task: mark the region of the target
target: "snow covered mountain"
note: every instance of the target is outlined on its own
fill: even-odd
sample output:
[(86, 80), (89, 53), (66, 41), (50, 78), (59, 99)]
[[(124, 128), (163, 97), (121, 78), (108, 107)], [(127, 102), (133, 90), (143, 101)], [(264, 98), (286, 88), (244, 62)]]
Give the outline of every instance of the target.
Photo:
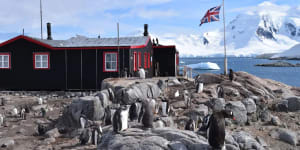
[[(264, 2), (255, 7), (244, 11), (246, 12), (239, 15), (226, 26), (226, 42), (228, 55), (241, 56), (249, 56), (266, 53), (279, 53), (292, 47), (300, 42), (300, 6), (296, 7), (276, 5), (270, 2)], [(161, 43), (172, 44), (176, 44), (181, 56), (223, 56), (223, 29), (207, 32), (202, 35), (167, 35), (159, 36)]]
[(275, 55), (270, 58), (276, 59), (277, 58), (293, 59), (300, 59), (300, 44), (298, 44), (292, 47), (292, 48), (281, 53)]

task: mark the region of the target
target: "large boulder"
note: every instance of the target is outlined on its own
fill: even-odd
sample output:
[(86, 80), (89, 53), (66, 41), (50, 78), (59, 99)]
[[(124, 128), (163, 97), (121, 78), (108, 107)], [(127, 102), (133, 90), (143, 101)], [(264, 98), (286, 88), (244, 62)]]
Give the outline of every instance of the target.
[(212, 98), (209, 102), (210, 107), (215, 111), (219, 111), (224, 109), (225, 107), (225, 99), (221, 98)]
[(88, 96), (86, 97), (81, 97), (77, 99), (74, 99), (71, 104), (64, 109), (63, 115), (61, 119), (63, 125), (70, 127), (80, 127), (79, 120), (79, 119), (81, 115), (85, 115), (89, 120), (98, 121), (102, 119), (103, 119), (105, 110), (101, 102), (98, 97)]
[(270, 132), (271, 137), (275, 139), (278, 139), (285, 142), (290, 144), (296, 146), (298, 142), (298, 138), (297, 133), (288, 129), (278, 128), (279, 129), (275, 129)]
[(210, 84), (219, 84), (225, 79), (220, 78), (222, 77), (216, 74), (208, 73), (204, 73), (206, 74), (202, 74), (196, 77), (196, 81), (197, 83)]
[(244, 125), (247, 121), (247, 111), (245, 106), (242, 102), (238, 101), (231, 101), (226, 104), (226, 109), (230, 109), (232, 111), (235, 118), (234, 123), (241, 125)]
[(14, 145), (15, 143), (14, 139), (9, 137), (7, 138), (0, 138), (0, 147), (9, 147)]
[(300, 111), (300, 98), (298, 97), (289, 97), (291, 98), (287, 98), (288, 104), (288, 111), (292, 112), (299, 111)]
[(113, 90), (110, 88), (102, 90), (95, 96), (98, 96), (101, 102), (101, 104), (103, 107), (104, 108), (105, 108), (110, 105), (112, 105), (110, 104), (114, 101), (115, 97)]
[(283, 100), (279, 102), (275, 105), (275, 107), (276, 111), (283, 112), (288, 112), (288, 100)]
[(105, 134), (102, 137), (101, 143), (98, 145), (98, 149), (113, 150), (136, 150), (140, 149), (151, 150), (183, 150), (187, 149), (189, 150), (206, 149), (210, 148), (206, 141), (206, 139), (194, 133), (195, 132), (181, 130), (170, 128), (159, 128), (145, 131), (141, 129), (135, 128), (130, 128), (120, 134), (115, 134), (111, 131), (109, 131)]
[(116, 99), (118, 103), (126, 105), (129, 105), (135, 102), (139, 99), (142, 100), (151, 99), (155, 99), (159, 97), (161, 92), (161, 91), (157, 84), (150, 82), (144, 82), (142, 83), (137, 83), (129, 86), (129, 87), (118, 89), (120, 90), (116, 91)]
[(239, 148), (245, 150), (255, 149), (258, 150), (264, 150), (264, 149), (250, 134), (246, 132), (242, 131), (236, 131), (238, 132), (233, 132), (232, 135), (236, 142), (239, 144)]
[(242, 100), (242, 102), (245, 106), (248, 114), (255, 113), (256, 111), (256, 105), (253, 99), (249, 98), (245, 98), (247, 99)]

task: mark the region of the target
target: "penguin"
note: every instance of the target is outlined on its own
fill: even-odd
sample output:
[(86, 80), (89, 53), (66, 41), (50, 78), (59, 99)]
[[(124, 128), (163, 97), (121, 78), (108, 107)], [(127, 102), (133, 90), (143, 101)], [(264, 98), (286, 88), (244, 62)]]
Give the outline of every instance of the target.
[(142, 110), (140, 114), (139, 121), (139, 122), (142, 121), (143, 126), (146, 128), (153, 128), (153, 116), (152, 105), (151, 107), (150, 102), (146, 101), (144, 101), (142, 106)]
[(178, 96), (180, 95), (178, 90), (177, 90), (174, 95), (175, 99), (176, 97), (180, 97)]
[(138, 120), (139, 115), (141, 110), (141, 106), (142, 107), (140, 103), (136, 102), (136, 103), (131, 104), (129, 111), (129, 117), (131, 121), (135, 121)]
[(127, 106), (121, 106), (121, 108), (120, 106), (114, 114), (113, 117), (113, 130), (115, 133), (119, 133), (119, 132), (128, 128), (128, 110)]
[(18, 114), (18, 109), (17, 108), (13, 108), (13, 112), (12, 110), (13, 116), (17, 116)]
[(26, 115), (25, 108), (22, 108), (20, 113), (20, 117), (21, 119), (26, 120)]
[(102, 136), (103, 132), (101, 126), (96, 126), (93, 128), (92, 137), (92, 144), (96, 145), (97, 146), (100, 142), (101, 134)]
[(87, 117), (83, 114), (82, 113), (79, 119), (79, 122), (82, 129), (84, 129), (86, 127), (88, 120), (87, 122)]
[(195, 131), (196, 127), (196, 124), (194, 120), (190, 118), (186, 124), (185, 126), (185, 130)]
[(170, 109), (169, 105), (169, 101), (164, 99), (164, 101), (163, 99), (161, 104), (162, 106), (162, 116), (166, 117), (167, 116), (169, 115)]
[(214, 149), (220, 149), (220, 150), (225, 148), (225, 118), (232, 118), (234, 121), (235, 119), (233, 115), (233, 112), (229, 110), (221, 110), (223, 111), (213, 112), (213, 113), (209, 119), (208, 123), (207, 134), (207, 138), (210, 146)]
[(38, 104), (41, 105), (43, 104), (43, 100), (40, 96), (38, 99)]
[(104, 119), (105, 125), (111, 125), (112, 123), (112, 119), (111, 118), (112, 114), (111, 116), (111, 110), (109, 106), (108, 105), (105, 109), (105, 114)]
[(224, 98), (224, 91), (222, 86), (220, 85), (218, 85), (216, 91), (219, 99), (220, 98)]
[(1, 113), (0, 116), (0, 125), (1, 127), (4, 123), (4, 115), (3, 117)]
[(153, 125), (153, 127), (156, 128), (161, 128), (166, 127), (166, 123), (159, 117), (158, 117), (154, 120)]
[(41, 110), (41, 116), (44, 118), (46, 115), (46, 109), (42, 107)]
[(234, 80), (234, 73), (232, 69), (230, 69), (229, 72), (229, 78), (231, 82)]
[(46, 127), (41, 124), (38, 124), (37, 131), (38, 129), (38, 135), (42, 136), (43, 135), (45, 134), (47, 130)]
[(90, 130), (89, 128), (85, 128), (85, 130), (84, 128), (79, 137), (79, 141), (81, 145), (84, 145), (88, 143), (90, 139), (91, 135)]

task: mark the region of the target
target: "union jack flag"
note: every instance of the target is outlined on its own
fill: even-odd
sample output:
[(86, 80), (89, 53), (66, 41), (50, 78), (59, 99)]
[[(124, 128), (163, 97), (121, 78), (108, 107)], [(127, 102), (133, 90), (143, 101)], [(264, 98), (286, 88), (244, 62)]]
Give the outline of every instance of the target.
[(212, 22), (215, 21), (219, 21), (219, 14), (221, 6), (218, 6), (214, 7), (208, 10), (205, 15), (201, 20), (201, 22), (199, 26), (200, 26), (204, 23)]

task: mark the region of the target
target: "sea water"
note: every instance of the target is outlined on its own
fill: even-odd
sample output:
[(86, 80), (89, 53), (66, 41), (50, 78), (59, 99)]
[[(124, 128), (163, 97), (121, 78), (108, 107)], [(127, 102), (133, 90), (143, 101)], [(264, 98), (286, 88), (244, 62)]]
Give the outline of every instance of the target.
[[(255, 66), (256, 64), (260, 64), (276, 62), (278, 60), (259, 59), (247, 57), (229, 57), (228, 60), (228, 70), (231, 69), (236, 72), (237, 71), (244, 71), (257, 76), (261, 78), (266, 78), (281, 82), (292, 86), (300, 87), (300, 67), (269, 67)], [(180, 58), (180, 66), (195, 64), (202, 62), (210, 62), (218, 64), (220, 68), (220, 70), (208, 70), (192, 69), (200, 73), (212, 73), (219, 74), (224, 73), (224, 58), (220, 57), (221, 58), (211, 57), (209, 57), (204, 58)], [(293, 64), (300, 63), (300, 61), (294, 60), (283, 60), (285, 61)]]

